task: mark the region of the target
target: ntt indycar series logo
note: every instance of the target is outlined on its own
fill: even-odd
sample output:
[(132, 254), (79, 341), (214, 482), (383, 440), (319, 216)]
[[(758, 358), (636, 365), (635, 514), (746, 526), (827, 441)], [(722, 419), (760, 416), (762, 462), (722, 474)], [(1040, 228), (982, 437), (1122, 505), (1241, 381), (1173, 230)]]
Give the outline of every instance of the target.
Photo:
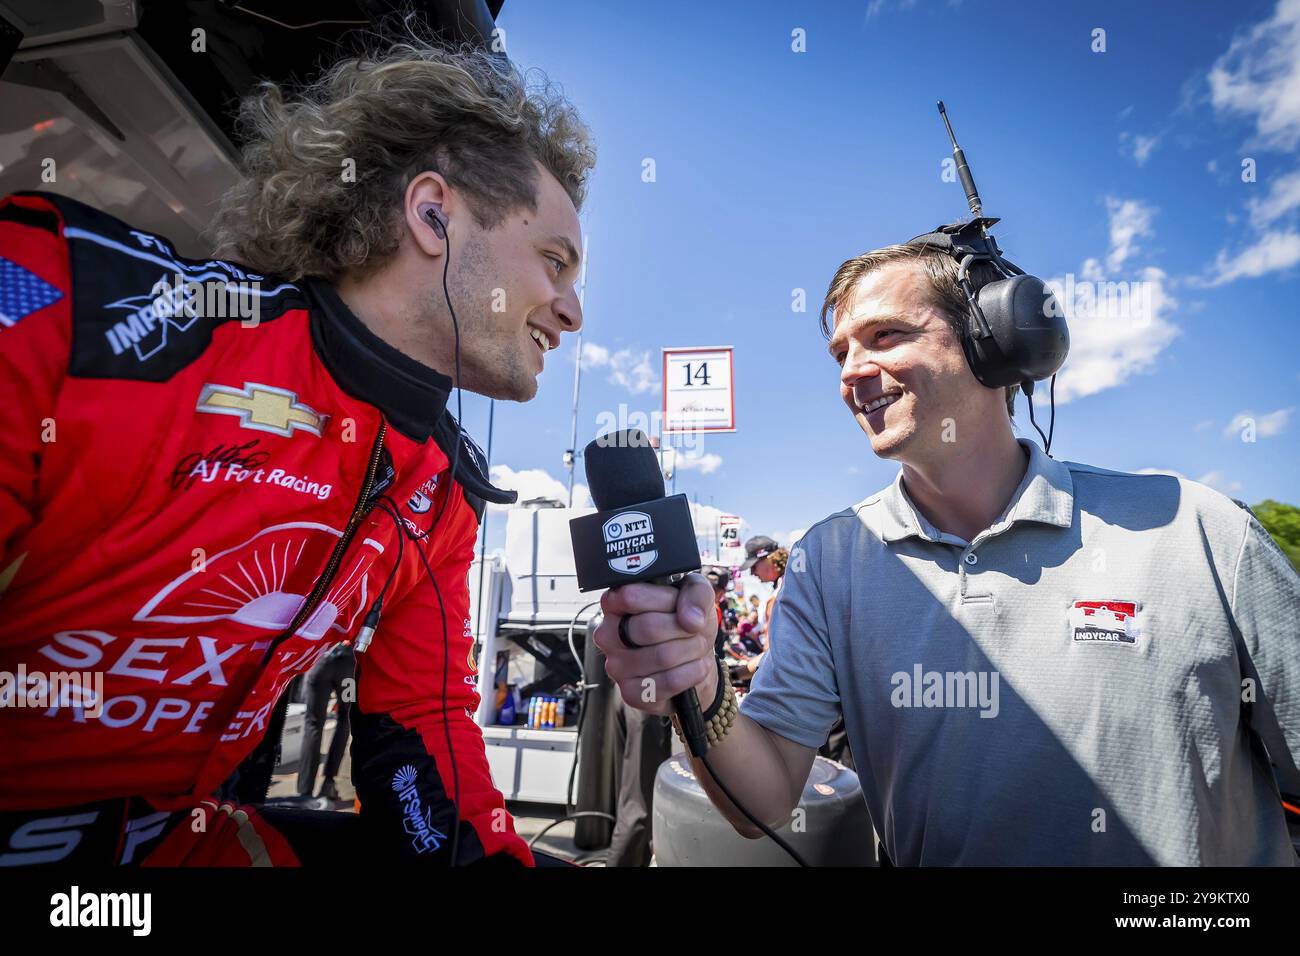
[(652, 522), (648, 514), (637, 511), (620, 512), (602, 525), (603, 536), (608, 564), (611, 569), (617, 572), (630, 575), (639, 574), (654, 563), (658, 556)]

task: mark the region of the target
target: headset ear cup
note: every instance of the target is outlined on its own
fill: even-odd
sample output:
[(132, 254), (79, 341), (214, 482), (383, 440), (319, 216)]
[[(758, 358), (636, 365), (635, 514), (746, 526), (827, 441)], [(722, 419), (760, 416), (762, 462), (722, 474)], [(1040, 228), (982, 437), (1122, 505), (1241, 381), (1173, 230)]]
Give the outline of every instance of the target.
[(971, 341), (967, 354), (969, 363), (972, 351), (976, 354), (972, 369), (979, 381), (989, 387), (1001, 387), (1048, 378), (1060, 368), (1068, 352), (1069, 338), (1065, 317), (1055, 296), (1039, 278), (1029, 275), (1018, 276), (989, 283), (978, 291), (976, 299), (991, 333), (990, 337)]
[[(999, 388), (1018, 383), (1022, 379), (1008, 350), (1014, 343), (1014, 336), (1008, 322), (1009, 318), (1005, 294), (1009, 280), (998, 280), (981, 287), (975, 294), (967, 335), (963, 343), (968, 363), (978, 382), (990, 388)], [(984, 329), (978, 321), (976, 311), (982, 318), (989, 334), (982, 334)]]
[(1021, 275), (1010, 281), (1014, 284), (1011, 297), (1011, 305), (1016, 362), (1026, 379), (1036, 381), (1048, 378), (1059, 370), (1069, 351), (1069, 333), (1064, 312), (1054, 294), (1040, 278), (1029, 275)]

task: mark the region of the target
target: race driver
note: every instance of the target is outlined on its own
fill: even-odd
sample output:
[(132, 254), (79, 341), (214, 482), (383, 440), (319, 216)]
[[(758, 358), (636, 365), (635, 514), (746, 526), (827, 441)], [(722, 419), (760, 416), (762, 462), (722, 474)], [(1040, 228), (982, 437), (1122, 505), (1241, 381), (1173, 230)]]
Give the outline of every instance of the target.
[(224, 804), (211, 796), (260, 740), (281, 689), (342, 640), (358, 650), (352, 770), (362, 812), (352, 844), (380, 857), (462, 865), (479, 861), (533, 863), (490, 778), (476, 711), (467, 578), (484, 503), (515, 499), (489, 483), (483, 458), (453, 417), (453, 385), (501, 400), (529, 401), (549, 352), (583, 321), (574, 289), (581, 245), (578, 217), (595, 151), (573, 107), (549, 91), (531, 91), (507, 61), (479, 52), (453, 52), (410, 39), (337, 63), (297, 93), (267, 84), (242, 104), (243, 178), (224, 198), (212, 224), (214, 259), (184, 259), (169, 241), (53, 193), (17, 193), (0, 203), (0, 608), (0, 672), (26, 677), (0, 713), (0, 865), (65, 862), (275, 864), (341, 858), (342, 846), (299, 845), (254, 808)]
[[(765, 659), (734, 721), (715, 730), (708, 757), (717, 777), (755, 817), (774, 827), (790, 823), (818, 749), (841, 714), (873, 822), (889, 859), (900, 865), (1296, 865), (1284, 814), (1300, 805), (1300, 578), (1250, 510), (1202, 485), (1171, 476), (1122, 473), (1054, 459), (1012, 431), (1012, 391), (982, 386), (966, 363), (960, 338), (968, 309), (953, 256), (923, 239), (856, 256), (839, 267), (821, 312), (842, 399), (878, 456), (901, 464), (896, 482), (814, 525), (792, 549)], [(707, 713), (731, 714), (713, 659), (709, 587), (695, 579), (681, 591), (639, 582), (606, 592), (596, 640), (627, 704), (668, 713), (671, 697), (692, 686)], [(715, 803), (746, 836), (760, 835), (696, 760), (694, 770)], [(992, 268), (978, 263), (972, 273), (977, 286), (990, 281)], [(640, 690), (651, 681), (658, 694), (647, 703)]]

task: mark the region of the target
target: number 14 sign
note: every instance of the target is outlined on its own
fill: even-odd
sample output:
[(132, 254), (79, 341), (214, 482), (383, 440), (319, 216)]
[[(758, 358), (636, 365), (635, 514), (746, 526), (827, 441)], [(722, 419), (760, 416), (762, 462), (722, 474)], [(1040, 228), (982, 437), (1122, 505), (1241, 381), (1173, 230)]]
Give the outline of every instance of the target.
[(663, 348), (663, 395), (664, 399), (662, 432), (666, 434), (701, 432), (735, 432), (732, 346), (701, 348)]

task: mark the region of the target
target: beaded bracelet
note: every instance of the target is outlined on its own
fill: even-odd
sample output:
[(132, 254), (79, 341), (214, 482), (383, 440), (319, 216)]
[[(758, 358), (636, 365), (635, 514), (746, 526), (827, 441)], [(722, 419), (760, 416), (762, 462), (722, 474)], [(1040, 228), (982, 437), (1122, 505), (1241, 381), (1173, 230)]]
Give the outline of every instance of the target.
[[(708, 741), (710, 746), (716, 746), (726, 735), (734, 724), (738, 711), (738, 703), (728, 670), (719, 659), (718, 692), (713, 703), (702, 715), (705, 722)], [(675, 731), (684, 744), (686, 743), (678, 718), (675, 714), (671, 720)]]

